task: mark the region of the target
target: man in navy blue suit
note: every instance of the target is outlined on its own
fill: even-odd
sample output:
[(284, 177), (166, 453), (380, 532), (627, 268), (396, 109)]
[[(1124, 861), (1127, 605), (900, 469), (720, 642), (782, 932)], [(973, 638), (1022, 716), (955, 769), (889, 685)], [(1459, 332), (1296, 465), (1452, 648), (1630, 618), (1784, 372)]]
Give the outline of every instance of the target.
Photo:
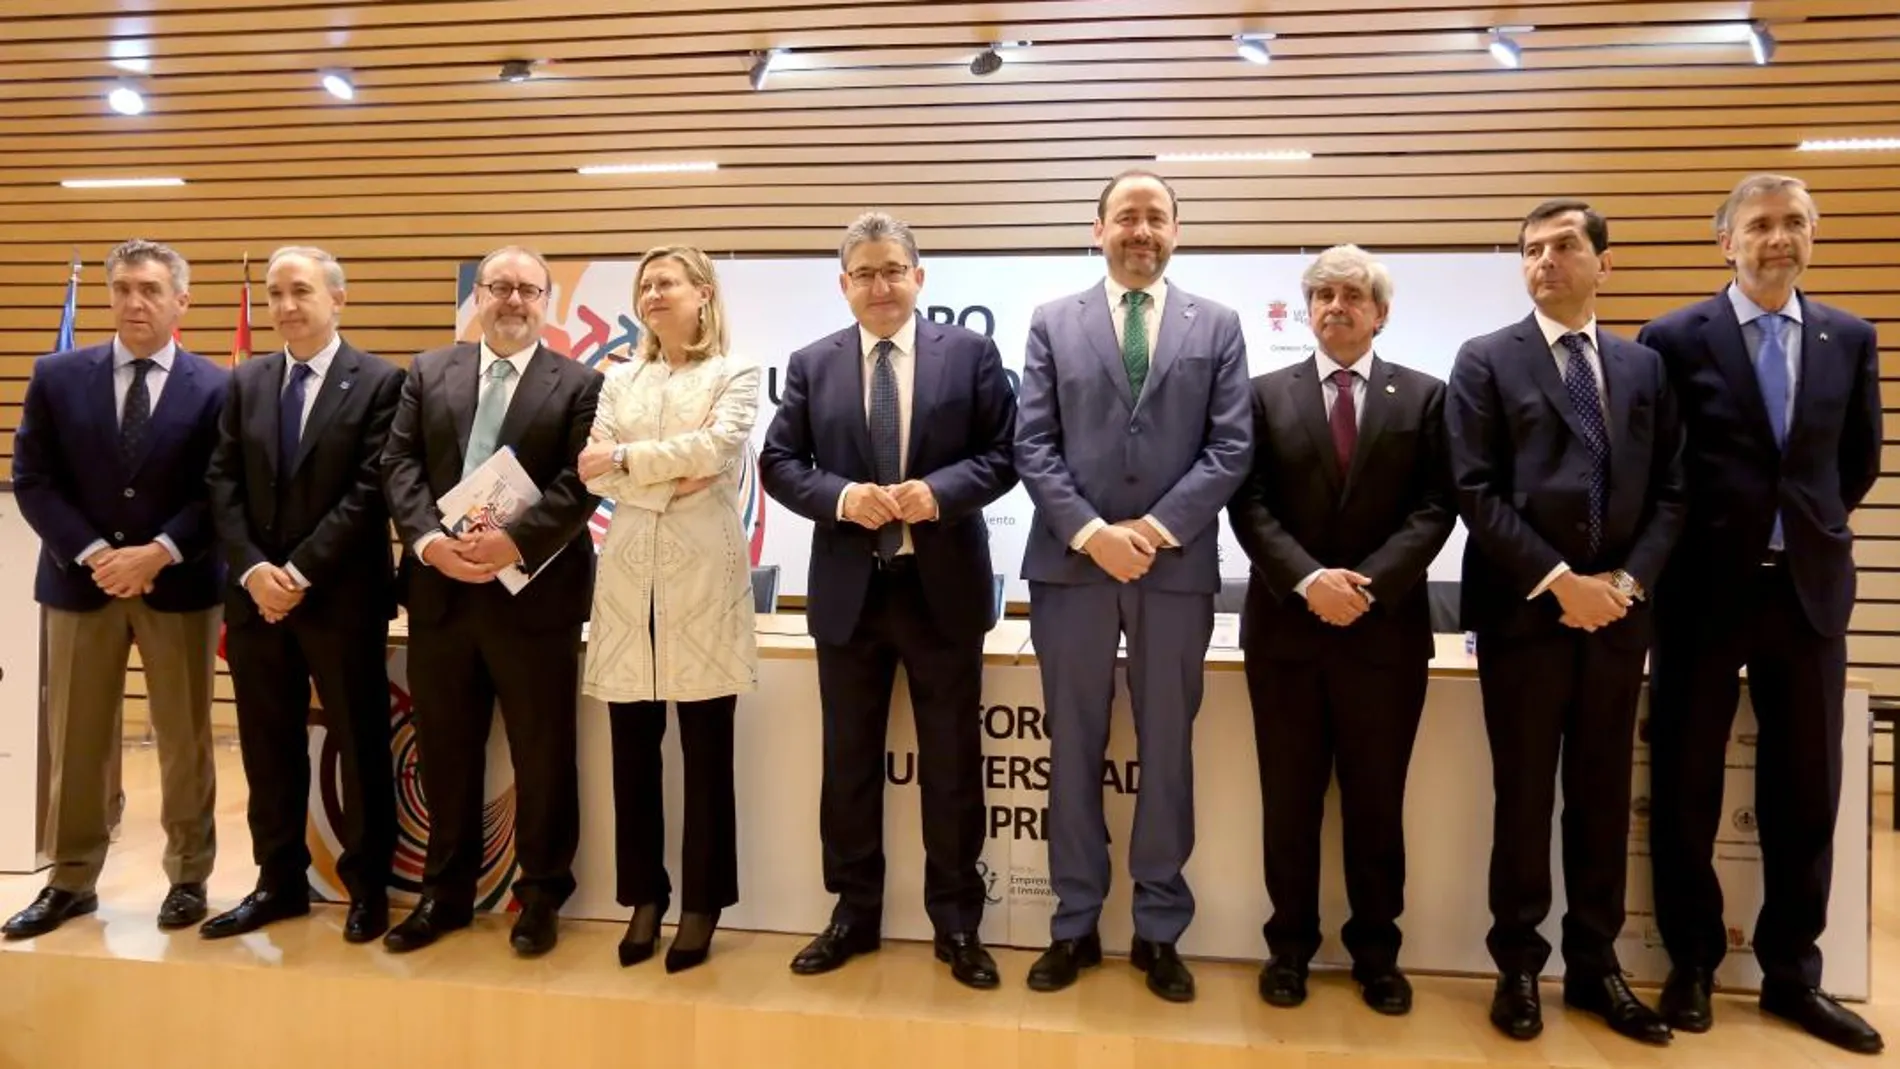
[(1492, 759), (1495, 802), (1488, 899), (1494, 922), (1486, 941), (1500, 972), (1490, 1014), (1494, 1026), (1515, 1039), (1531, 1039), (1543, 1029), (1537, 979), (1552, 949), (1537, 929), (1551, 906), (1550, 829), (1560, 757), (1564, 798), (1562, 854), (1567, 904), (1562, 941), (1565, 1004), (1601, 1016), (1616, 1032), (1648, 1043), (1669, 1043), (1669, 1026), (1632, 994), (1620, 971), (1614, 945), (1623, 927), (1635, 717), (1652, 626), (1648, 599), (1683, 524), (1681, 433), (1674, 400), (1658, 354), (1598, 329), (1596, 294), (1611, 268), (1607, 221), (1582, 201), (1554, 200), (1533, 209), (1520, 230), (1521, 261), (1535, 311), (1519, 323), (1464, 343), (1453, 364), (1446, 415), (1459, 510), (1469, 530), (1460, 589), (1464, 624), (1476, 631), (1480, 687)]
[(916, 720), (925, 854), (925, 907), (936, 933), (935, 952), (959, 982), (978, 989), (998, 986), (997, 966), (978, 938), (985, 889), (977, 869), (985, 833), (979, 711), (983, 636), (995, 624), (987, 527), (982, 509), (1016, 484), (1011, 455), (1016, 403), (993, 341), (960, 327), (922, 321), (914, 309), (925, 274), (909, 227), (875, 211), (853, 222), (842, 243), (840, 286), (858, 322), (793, 354), (784, 393), (759, 461), (764, 486), (775, 499), (814, 522), (807, 607), (808, 628), (816, 641), (824, 731), (824, 769), (820, 822), (826, 888), (839, 897), (830, 924), (791, 964), (802, 976), (827, 972), (879, 946), (885, 871), (882, 794), (889, 701), (898, 664), (904, 665)]
[(54, 866), (42, 894), (3, 926), (7, 939), (36, 937), (97, 908), (95, 888), (109, 845), (108, 816), (127, 660), (134, 640), (140, 649), (161, 765), (164, 870), (172, 885), (159, 910), (158, 925), (169, 930), (196, 924), (206, 913), (204, 882), (213, 867), (215, 782), (209, 713), (224, 564), (214, 552), (206, 476), (229, 380), (227, 371), (175, 344), (173, 332), (189, 305), (189, 266), (165, 245), (133, 239), (115, 248), (105, 263), (117, 333), (111, 343), (49, 355), (36, 362), (15, 441), (14, 488), (22, 513), (42, 541), (34, 594), (44, 608), (47, 716), (53, 769), (44, 840)]
[(1804, 182), (1780, 175), (1754, 175), (1738, 184), (1715, 217), (1720, 246), (1736, 277), (1720, 294), (1649, 323), (1639, 338), (1662, 354), (1685, 415), (1688, 512), (1682, 543), (1660, 583), (1654, 658), (1652, 836), (1658, 925), (1674, 965), (1661, 1004), (1674, 1026), (1696, 1033), (1710, 1028), (1713, 973), (1727, 949), (1722, 892), (1713, 865), (1713, 844), (1722, 818), (1727, 748), (1744, 666), (1759, 730), (1754, 794), (1765, 892), (1752, 943), (1764, 976), (1760, 1006), (1847, 1050), (1875, 1054), (1883, 1042), (1873, 1027), (1820, 991), (1823, 961), (1816, 941), (1826, 926), (1841, 775), (1847, 629), (1856, 593), (1849, 518), (1879, 477), (1882, 431), (1877, 339), (1870, 323), (1805, 297), (1796, 285), (1810, 259), (1818, 214)]

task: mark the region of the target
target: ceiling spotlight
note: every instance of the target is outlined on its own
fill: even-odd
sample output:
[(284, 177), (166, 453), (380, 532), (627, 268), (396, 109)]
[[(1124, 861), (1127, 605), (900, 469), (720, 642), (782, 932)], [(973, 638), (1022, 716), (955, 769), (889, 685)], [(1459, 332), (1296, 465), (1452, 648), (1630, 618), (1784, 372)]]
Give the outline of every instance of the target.
[(1276, 35), (1272, 33), (1245, 33), (1234, 36), (1236, 53), (1242, 60), (1262, 66), (1269, 64), (1272, 58), (1268, 42), (1272, 40)]
[(1511, 28), (1501, 27), (1493, 31), (1488, 46), (1488, 51), (1499, 64), (1507, 68), (1516, 69), (1522, 67), (1522, 47), (1507, 33)]
[(752, 53), (748, 75), (751, 88), (756, 91), (764, 91), (770, 75), (777, 65), (785, 50), (778, 48), (769, 48), (759, 52)]
[(353, 100), (356, 94), (356, 89), (347, 71), (329, 71), (322, 74), (320, 80), (322, 87), (331, 95), (339, 100), (348, 101)]
[(146, 110), (145, 100), (139, 92), (129, 86), (121, 85), (111, 90), (108, 96), (108, 105), (116, 112), (123, 115), (134, 116), (141, 114)]
[(1758, 65), (1767, 65), (1772, 59), (1776, 50), (1776, 40), (1765, 23), (1757, 21), (1751, 24), (1747, 29), (1749, 43), (1754, 63)]
[(532, 75), (532, 61), (522, 60), (508, 60), (503, 64), (499, 76), (501, 80), (511, 83), (520, 83), (528, 81)]

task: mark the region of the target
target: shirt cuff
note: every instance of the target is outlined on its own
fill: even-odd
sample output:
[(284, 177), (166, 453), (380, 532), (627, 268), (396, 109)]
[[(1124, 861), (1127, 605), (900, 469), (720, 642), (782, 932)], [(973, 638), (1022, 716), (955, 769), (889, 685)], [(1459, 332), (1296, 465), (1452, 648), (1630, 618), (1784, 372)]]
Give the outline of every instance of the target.
[(1077, 552), (1083, 552), (1085, 546), (1095, 533), (1109, 525), (1103, 519), (1097, 517), (1085, 523), (1069, 543), (1070, 548)]
[(183, 563), (183, 555), (169, 536), (161, 533), (153, 541), (165, 548), (171, 557), (174, 564)]
[(1544, 578), (1528, 596), (1526, 600), (1533, 600), (1546, 592), (1551, 585), (1561, 576), (1571, 570), (1567, 562), (1559, 562)]
[(847, 496), (851, 489), (860, 484), (854, 483), (847, 483), (838, 496), (836, 510), (836, 519), (840, 522), (846, 521), (845, 508), (845, 504)]
[(1293, 589), (1296, 595), (1305, 598), (1310, 585), (1323, 573), (1324, 569), (1316, 569), (1297, 583)]
[(294, 564), (286, 564), (285, 569), (300, 589), (308, 590), (312, 584)]
[(447, 536), (439, 531), (431, 531), (419, 537), (412, 546), (412, 550), (418, 560), (427, 563), (423, 553), (428, 545)]
[(242, 588), (247, 586), (249, 577), (259, 569), (265, 566), (267, 562), (260, 562), (249, 567), (241, 574), (238, 585)]
[(1153, 514), (1144, 515), (1143, 520), (1153, 527), (1160, 535), (1166, 548), (1180, 548), (1180, 543)]
[(111, 548), (108, 542), (102, 539), (97, 539), (84, 548), (75, 559), (77, 563), (83, 566), (86, 560), (99, 551)]

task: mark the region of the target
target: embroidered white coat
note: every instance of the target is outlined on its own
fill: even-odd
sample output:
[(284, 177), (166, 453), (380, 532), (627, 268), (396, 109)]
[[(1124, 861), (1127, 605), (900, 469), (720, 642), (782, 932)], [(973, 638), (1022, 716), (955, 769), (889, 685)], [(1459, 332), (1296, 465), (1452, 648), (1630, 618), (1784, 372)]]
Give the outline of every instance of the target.
[[(591, 439), (628, 444), (625, 466), (588, 481), (588, 490), (614, 500), (614, 511), (598, 570), (583, 681), (584, 692), (605, 701), (698, 700), (753, 691), (758, 679), (749, 548), (743, 529), (737, 483), (758, 409), (759, 367), (720, 355), (670, 369), (664, 360), (635, 360), (611, 368), (603, 386)], [(709, 487), (680, 497), (675, 491), (678, 480), (717, 475)]]

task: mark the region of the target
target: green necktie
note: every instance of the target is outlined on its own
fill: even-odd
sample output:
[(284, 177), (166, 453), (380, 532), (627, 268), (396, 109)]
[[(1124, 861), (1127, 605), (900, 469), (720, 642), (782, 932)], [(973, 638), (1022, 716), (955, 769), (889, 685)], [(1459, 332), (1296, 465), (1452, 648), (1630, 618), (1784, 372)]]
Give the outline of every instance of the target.
[(1144, 311), (1151, 296), (1142, 291), (1132, 289), (1124, 295), (1127, 307), (1122, 348), (1124, 366), (1129, 379), (1132, 397), (1138, 401), (1149, 371), (1150, 358)]
[(486, 384), (480, 396), (465, 454), (463, 478), (466, 478), (497, 451), (500, 431), (508, 409), (507, 381), (515, 372), (513, 364), (507, 359), (497, 359), (489, 368)]

